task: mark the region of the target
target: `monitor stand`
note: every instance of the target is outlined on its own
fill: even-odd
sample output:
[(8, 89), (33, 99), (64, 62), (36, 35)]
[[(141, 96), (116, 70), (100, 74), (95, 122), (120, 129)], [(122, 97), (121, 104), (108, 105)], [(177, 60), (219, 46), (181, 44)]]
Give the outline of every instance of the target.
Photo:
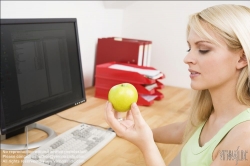
[[(28, 149), (26, 144), (17, 144), (13, 145), (7, 144), (1, 144), (0, 148), (3, 150), (24, 150), (36, 148), (40, 147), (42, 145), (53, 138), (56, 137), (56, 133), (50, 128), (42, 125), (40, 124), (34, 123), (32, 124), (27, 126), (28, 128), (28, 130), (30, 130), (34, 128), (41, 130), (47, 133), (48, 135), (49, 136), (45, 139), (38, 142), (36, 142), (29, 144), (28, 142)], [(6, 139), (5, 135), (1, 135), (1, 141), (5, 139)]]

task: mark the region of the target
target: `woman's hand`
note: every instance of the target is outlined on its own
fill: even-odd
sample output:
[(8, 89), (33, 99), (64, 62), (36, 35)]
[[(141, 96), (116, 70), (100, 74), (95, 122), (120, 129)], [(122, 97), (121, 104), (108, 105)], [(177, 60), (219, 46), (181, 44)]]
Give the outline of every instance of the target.
[(131, 110), (127, 112), (126, 117), (127, 118), (119, 121), (117, 118), (118, 118), (118, 112), (114, 110), (111, 103), (107, 101), (106, 108), (105, 117), (106, 121), (116, 133), (119, 136), (131, 142), (136, 145), (139, 149), (143, 151), (146, 146), (151, 143), (154, 142), (153, 137), (152, 131), (143, 118), (137, 105), (134, 102), (131, 106)]
[(152, 131), (143, 118), (137, 105), (134, 102), (131, 106), (131, 110), (127, 112), (126, 119), (122, 120), (118, 120), (118, 112), (114, 110), (111, 103), (107, 101), (105, 116), (107, 122), (116, 133), (119, 136), (129, 141), (137, 146), (142, 152), (147, 166), (165, 166), (164, 160), (163, 160), (159, 151), (154, 141)]

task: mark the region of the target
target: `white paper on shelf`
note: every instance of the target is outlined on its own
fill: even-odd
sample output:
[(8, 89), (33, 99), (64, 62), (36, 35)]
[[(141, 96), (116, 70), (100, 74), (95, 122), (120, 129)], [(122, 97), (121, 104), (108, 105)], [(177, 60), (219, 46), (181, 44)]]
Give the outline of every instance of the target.
[(153, 90), (155, 88), (159, 86), (155, 83), (153, 84), (145, 85), (144, 87), (149, 91)]
[(160, 73), (154, 76), (147, 76), (148, 78), (153, 79), (157, 79), (163, 76), (163, 73)]
[(141, 97), (145, 99), (145, 100), (149, 102), (153, 100), (158, 96), (156, 95), (141, 95)]
[(117, 64), (112, 64), (114, 65), (109, 66), (109, 68), (120, 70), (135, 72), (139, 73), (146, 76), (150, 78), (153, 78), (156, 79), (153, 77), (157, 76), (159, 78), (158, 76), (162, 76), (163, 75), (159, 70), (143, 69), (129, 66)]

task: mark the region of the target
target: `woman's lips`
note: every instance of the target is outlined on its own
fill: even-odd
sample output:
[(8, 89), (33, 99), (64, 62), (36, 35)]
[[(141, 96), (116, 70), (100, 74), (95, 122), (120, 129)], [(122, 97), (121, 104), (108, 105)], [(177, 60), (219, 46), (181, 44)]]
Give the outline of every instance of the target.
[(200, 75), (200, 73), (194, 70), (190, 69), (189, 70), (191, 79), (192, 78), (194, 78)]

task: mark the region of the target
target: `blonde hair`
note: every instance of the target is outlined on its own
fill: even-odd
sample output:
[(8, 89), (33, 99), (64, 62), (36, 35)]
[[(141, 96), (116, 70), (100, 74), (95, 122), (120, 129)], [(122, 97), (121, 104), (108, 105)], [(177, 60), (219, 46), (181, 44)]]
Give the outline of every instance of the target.
[[(243, 68), (241, 72), (237, 83), (236, 90), (238, 100), (243, 104), (250, 106), (250, 66), (250, 8), (244, 6), (236, 5), (231, 5), (228, 4), (224, 5), (219, 5), (208, 8), (198, 13), (196, 13), (190, 16), (187, 28), (187, 35), (189, 35), (190, 30), (193, 30), (202, 38), (216, 44), (221, 44), (210, 36), (206, 29), (211, 30), (217, 34), (221, 38), (225, 41), (229, 49), (238, 50), (243, 50), (247, 60), (248, 65)], [(190, 117), (186, 129), (184, 136), (184, 143), (188, 141), (188, 140), (195, 131), (200, 124), (208, 119), (211, 114), (213, 109), (213, 105), (212, 100), (210, 94), (208, 90), (201, 90), (197, 91), (194, 91), (190, 109)]]

